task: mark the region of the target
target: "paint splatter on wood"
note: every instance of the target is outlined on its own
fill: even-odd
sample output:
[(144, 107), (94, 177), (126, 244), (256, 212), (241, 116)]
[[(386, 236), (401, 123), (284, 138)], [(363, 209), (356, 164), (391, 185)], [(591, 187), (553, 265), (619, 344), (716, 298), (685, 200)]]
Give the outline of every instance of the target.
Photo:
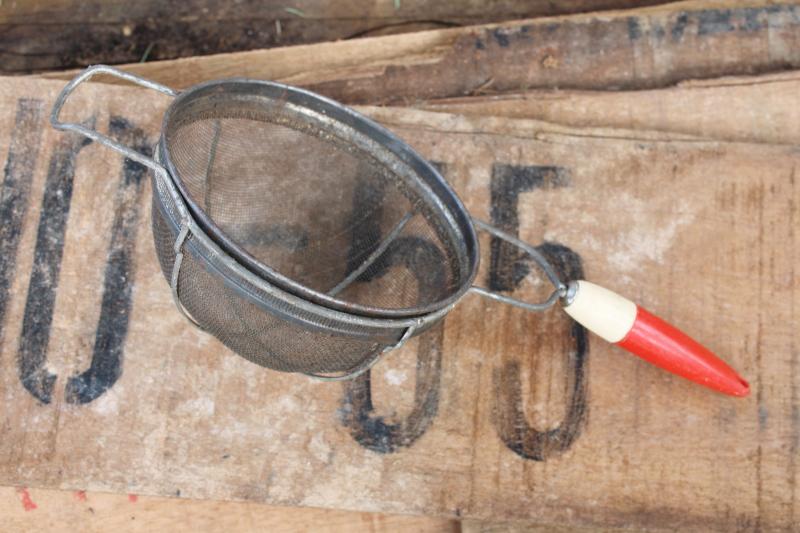
[(20, 497), (21, 503), (25, 511), (31, 511), (36, 510), (38, 506), (34, 503), (31, 497), (27, 488), (18, 488), (17, 491)]

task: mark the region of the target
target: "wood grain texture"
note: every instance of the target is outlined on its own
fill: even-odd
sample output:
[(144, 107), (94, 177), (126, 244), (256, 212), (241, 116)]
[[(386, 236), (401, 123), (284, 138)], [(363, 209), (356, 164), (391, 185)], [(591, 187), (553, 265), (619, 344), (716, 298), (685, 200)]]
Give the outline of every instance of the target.
[(575, 127), (643, 129), (723, 140), (749, 142), (800, 144), (800, 107), (786, 104), (800, 92), (800, 75), (796, 70), (777, 74), (704, 80), (690, 80), (666, 89), (634, 91), (592, 91), (544, 90), (505, 95), (477, 96), (449, 99), (426, 103), (423, 107), (433, 111), (472, 115), (486, 115), (533, 119)]
[(458, 521), (437, 518), (391, 515), (305, 508), (286, 508), (248, 502), (225, 502), (209, 500), (195, 500), (80, 491), (64, 491), (30, 488), (1, 487), (0, 492), (0, 513), (3, 517), (3, 531), (10, 533), (41, 531), (53, 533), (126, 531), (132, 532), (171, 531), (182, 529), (197, 532), (224, 531), (231, 533), (242, 533), (256, 531), (283, 533), (313, 531), (327, 533), (353, 532), (388, 533), (413, 531), (423, 533), (455, 533), (460, 530)]
[(7, 73), (74, 67), (97, 63), (123, 63), (136, 62), (145, 57), (149, 60), (169, 59), (352, 38), (362, 36), (404, 32), (498, 21), (663, 3), (665, 0), (569, 0), (558, 2), (530, 2), (522, 0), (459, 0), (446, 2), (355, 0), (318, 1), (310, 0), (279, 2), (272, 0), (250, 0), (232, 3), (216, 0), (196, 0), (181, 2), (98, 0), (87, 2), (72, 0), (48, 0), (35, 2), (4, 2), (0, 7), (0, 72)]
[(590, 528), (570, 527), (554, 524), (532, 524), (528, 523), (496, 521), (492, 522), (469, 520), (465, 520), (461, 522), (461, 531), (464, 533), (590, 533), (610, 533), (639, 532), (674, 531), (674, 529), (666, 528), (662, 529), (658, 528), (649, 528), (645, 530), (634, 528), (609, 528), (605, 527), (601, 528), (594, 527)]
[[(797, 391), (796, 312), (800, 294), (794, 269), (800, 258), (796, 241), (798, 193), (795, 176), (798, 155), (794, 147), (725, 142), (657, 132), (566, 127), (503, 117), (468, 117), (397, 108), (363, 108), (436, 162), (474, 215), (488, 219), (540, 247), (567, 277), (586, 277), (624, 294), (680, 325), (726, 359), (752, 382), (753, 396), (745, 401), (722, 397), (668, 375), (587, 335), (558, 313), (530, 314), (470, 296), (447, 317), (440, 342), (426, 349), (417, 338), (353, 384), (333, 385), (264, 370), (231, 354), (214, 339), (192, 328), (176, 311), (154, 256), (149, 227), (149, 185), (135, 199), (140, 231), (130, 236), (131, 266), (122, 286), (130, 298), (125, 337), (110, 345), (95, 340), (108, 337), (102, 311), (117, 246), (113, 246), (120, 195), (140, 174), (107, 150), (51, 130), (45, 112), (61, 83), (5, 79), (0, 84), (0, 154), (6, 157), (3, 198), (16, 197), (25, 164), (30, 166), (30, 190), (17, 226), (15, 252), (3, 257), (8, 280), (0, 348), (0, 382), (5, 406), (0, 412), (0, 481), (8, 485), (270, 502), (276, 504), (563, 524), (569, 526), (748, 530), (788, 528), (797, 521)], [(154, 141), (166, 101), (136, 90), (93, 84), (82, 88), (66, 114), (137, 142)], [(540, 291), (523, 258), (484, 239), (481, 283), (523, 298)], [(93, 397), (70, 393), (75, 377), (90, 375)], [(40, 129), (39, 155), (28, 158), (30, 141)], [(54, 227), (45, 212), (63, 213), (67, 224)], [(424, 424), (407, 424), (422, 411)], [(53, 190), (70, 191), (47, 202)], [(61, 241), (60, 261), (50, 252)], [(123, 346), (111, 359), (109, 346)]]
[[(703, 0), (623, 11), (528, 20), (491, 25), (221, 55), (129, 65), (128, 70), (180, 89), (210, 79), (239, 76), (281, 81), (306, 87), (347, 103), (372, 104), (411, 104), (429, 99), (545, 88), (593, 90), (658, 88), (674, 84), (686, 79), (762, 73), (800, 67), (800, 7), (793, 3), (774, 4), (766, 1), (722, 2)], [(52, 75), (64, 79), (70, 73), (56, 73)]]

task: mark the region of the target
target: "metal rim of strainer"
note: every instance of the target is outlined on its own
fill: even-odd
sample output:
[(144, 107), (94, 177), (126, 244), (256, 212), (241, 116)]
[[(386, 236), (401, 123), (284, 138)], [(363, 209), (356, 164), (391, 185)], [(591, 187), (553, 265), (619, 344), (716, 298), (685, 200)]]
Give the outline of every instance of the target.
[[(361, 114), (330, 99), (303, 89), (275, 82), (242, 78), (229, 78), (201, 83), (177, 95), (166, 110), (162, 119), (159, 152), (162, 163), (197, 223), (219, 246), (252, 272), (294, 294), (328, 308), (373, 318), (420, 317), (449, 306), (459, 300), (470, 288), (478, 272), (479, 260), (477, 238), (472, 221), (464, 205), (438, 171), (407, 144), (387, 129)], [(390, 166), (393, 174), (428, 190), (418, 191), (419, 196), (427, 201), (446, 222), (445, 229), (456, 233), (449, 236), (463, 252), (458, 260), (459, 284), (448, 296), (426, 305), (409, 308), (381, 308), (349, 302), (310, 288), (284, 275), (260, 261), (227, 235), (192, 198), (170, 154), (167, 136), (183, 109), (200, 99), (214, 97), (264, 99), (278, 102), (292, 113), (325, 126), (340, 136), (342, 142), (348, 142), (374, 157), (382, 156), (380, 163)]]
[[(184, 247), (196, 257), (210, 265), (212, 271), (223, 277), (234, 290), (264, 310), (295, 322), (318, 329), (325, 329), (316, 321), (305, 321), (302, 316), (323, 316), (329, 320), (365, 329), (364, 335), (378, 334), (384, 342), (393, 340), (378, 332), (399, 328), (411, 328), (418, 329), (430, 321), (437, 320), (452, 308), (453, 304), (423, 317), (407, 318), (381, 318), (363, 317), (350, 313), (330, 309), (303, 298), (272, 284), (244, 267), (223, 250), (197, 223), (189, 211), (183, 197), (166, 174), (162, 174), (161, 179), (156, 178), (154, 192), (158, 208), (173, 231), (177, 234), (175, 248), (178, 253)], [(245, 281), (286, 306), (282, 309), (301, 313), (279, 312), (276, 306), (264, 303), (264, 298), (242, 289), (239, 280)], [(179, 309), (196, 325), (196, 321), (185, 311), (180, 303), (179, 295), (175, 294)], [(331, 329), (332, 333), (352, 334), (354, 332)], [(156, 154), (156, 163), (161, 159), (160, 149)], [(173, 291), (178, 287), (173, 283)]]

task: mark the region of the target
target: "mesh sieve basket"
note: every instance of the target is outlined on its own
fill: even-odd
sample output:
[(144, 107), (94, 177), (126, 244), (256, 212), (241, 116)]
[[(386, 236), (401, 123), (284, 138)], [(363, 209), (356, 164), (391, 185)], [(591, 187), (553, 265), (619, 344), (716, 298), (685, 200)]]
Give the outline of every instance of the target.
[[(79, 132), (153, 169), (152, 227), (158, 260), (179, 309), (199, 327), (213, 335), (238, 354), (267, 368), (333, 378), (355, 376), (371, 366), (383, 353), (437, 323), (468, 290), (532, 310), (546, 309), (567, 291), (547, 262), (531, 247), (471, 217), (438, 171), (389, 131), (352, 110), (314, 93), (277, 83), (243, 79), (211, 81), (180, 92), (106, 66), (88, 68), (65, 87), (54, 106), (51, 121), (58, 129)], [(161, 133), (154, 160), (80, 124), (59, 122), (58, 113), (76, 86), (98, 73), (110, 74), (174, 97), (163, 118)], [(472, 286), (480, 261), (475, 226), (526, 250), (543, 269), (556, 288), (545, 303), (537, 304), (522, 302)]]

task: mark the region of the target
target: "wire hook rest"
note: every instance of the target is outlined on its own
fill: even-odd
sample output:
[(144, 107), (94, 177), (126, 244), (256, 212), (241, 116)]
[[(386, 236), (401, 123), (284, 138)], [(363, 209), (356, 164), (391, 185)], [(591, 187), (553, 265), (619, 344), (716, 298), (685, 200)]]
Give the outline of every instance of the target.
[(473, 223), (477, 229), (484, 231), (513, 245), (520, 249), (530, 256), (536, 264), (544, 273), (547, 278), (555, 288), (545, 301), (537, 303), (526, 302), (515, 298), (508, 297), (479, 286), (471, 286), (470, 291), (491, 299), (530, 311), (539, 312), (544, 311), (555, 305), (558, 301), (567, 298), (569, 293), (569, 287), (560, 278), (555, 269), (545, 256), (534, 247), (512, 235), (493, 226), (484, 221), (473, 217)]
[(172, 97), (178, 96), (178, 92), (168, 87), (126, 72), (104, 65), (94, 65), (84, 70), (66, 85), (58, 96), (51, 112), (50, 119), (51, 125), (57, 129), (81, 134), (120, 153), (126, 157), (159, 173), (166, 173), (165, 168), (153, 159), (98, 132), (81, 124), (69, 122), (61, 122), (59, 116), (63, 107), (71, 94), (81, 83), (90, 79), (97, 74), (107, 74), (162, 93)]

